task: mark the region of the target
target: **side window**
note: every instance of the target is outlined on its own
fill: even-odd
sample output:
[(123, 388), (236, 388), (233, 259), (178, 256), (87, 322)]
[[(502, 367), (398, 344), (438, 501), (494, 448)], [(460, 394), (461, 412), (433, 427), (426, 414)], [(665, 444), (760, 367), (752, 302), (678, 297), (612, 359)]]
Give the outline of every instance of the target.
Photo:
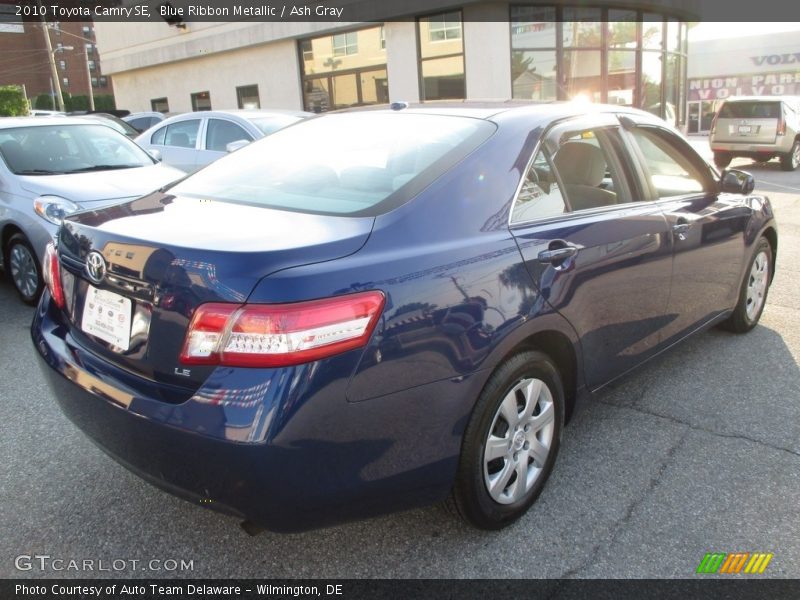
[(619, 147), (620, 140), (618, 132), (614, 129), (597, 129), (571, 133), (562, 138), (561, 144), (553, 159), (555, 168), (563, 184), (564, 191), (571, 210), (580, 210), (603, 207), (631, 201), (617, 171), (616, 163), (612, 158), (615, 144)]
[(151, 135), (151, 144), (158, 145), (164, 145), (166, 132), (167, 127), (162, 127)]
[(556, 178), (543, 150), (539, 150), (526, 175), (512, 209), (511, 222), (518, 223), (555, 216), (567, 212), (567, 208)]
[(641, 127), (630, 130), (632, 135), (640, 149), (648, 172), (647, 175), (659, 198), (664, 198), (700, 192), (704, 190), (704, 177), (697, 167), (676, 148), (660, 135)]
[(181, 121), (168, 126), (166, 134), (165, 145), (170, 146), (188, 148), (195, 148), (200, 123), (200, 119), (196, 120)]
[(150, 117), (141, 117), (139, 118), (130, 120), (129, 124), (140, 132), (146, 130), (150, 125)]
[(237, 141), (242, 140), (252, 141), (253, 137), (238, 125), (229, 121), (218, 119), (209, 119), (208, 124), (206, 138), (206, 149), (216, 151), (226, 151), (227, 144)]

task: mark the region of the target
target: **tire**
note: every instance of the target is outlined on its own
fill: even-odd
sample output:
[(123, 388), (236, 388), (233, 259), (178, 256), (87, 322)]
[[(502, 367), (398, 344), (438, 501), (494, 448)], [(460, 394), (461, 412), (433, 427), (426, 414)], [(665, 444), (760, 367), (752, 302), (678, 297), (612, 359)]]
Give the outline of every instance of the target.
[(741, 287), (737, 304), (731, 316), (721, 324), (723, 328), (736, 333), (745, 333), (751, 330), (757, 325), (765, 306), (773, 269), (773, 256), (772, 249), (766, 238), (761, 237), (755, 245), (755, 249), (749, 261)]
[(795, 171), (800, 165), (800, 140), (795, 140), (791, 150), (788, 153), (781, 155), (781, 168), (785, 171)]
[(7, 243), (5, 249), (4, 261), (7, 275), (23, 302), (30, 305), (36, 304), (43, 288), (43, 280), (41, 266), (35, 252), (26, 237), (21, 232), (12, 236)]
[(724, 169), (729, 165), (733, 158), (731, 154), (727, 152), (714, 152), (714, 162), (720, 169)]
[[(558, 452), (564, 420), (564, 393), (560, 376), (554, 363), (544, 354), (532, 350), (515, 355), (500, 365), (490, 378), (479, 397), (464, 436), (459, 464), (449, 504), (465, 520), (479, 529), (496, 530), (508, 526), (524, 514), (540, 494), (552, 469)], [(491, 455), (487, 447), (496, 449)], [(538, 455), (534, 457), (534, 448), (538, 448)], [(494, 485), (492, 492), (489, 487), (493, 481)]]

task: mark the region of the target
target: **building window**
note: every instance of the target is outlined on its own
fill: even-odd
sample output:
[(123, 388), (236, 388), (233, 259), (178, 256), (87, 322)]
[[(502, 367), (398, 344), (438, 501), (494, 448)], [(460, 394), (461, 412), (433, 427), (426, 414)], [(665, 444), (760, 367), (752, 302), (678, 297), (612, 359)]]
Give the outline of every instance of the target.
[(191, 96), (191, 103), (193, 111), (204, 111), (211, 110), (212, 106), (211, 105), (210, 94), (207, 90), (202, 92), (192, 93)]
[(428, 26), (428, 41), (433, 42), (441, 42), (449, 40), (456, 40), (462, 38), (462, 26), (460, 13), (455, 12), (435, 16), (427, 18)]
[(533, 100), (569, 100), (577, 97), (599, 102), (640, 107), (674, 124), (682, 124), (685, 120), (684, 99), (686, 92), (683, 80), (686, 67), (686, 24), (655, 13), (644, 13), (636, 10), (545, 6), (512, 6), (510, 11), (512, 93), (514, 98)]
[(300, 45), (302, 56), (304, 61), (309, 61), (313, 60), (313, 49), (312, 44), (310, 39), (304, 39), (306, 40), (301, 40)]
[(93, 88), (97, 88), (98, 86), (98, 79), (95, 77), (91, 77), (91, 84)]
[(451, 99), (462, 99), (466, 97), (464, 62), (463, 37), (461, 31), (461, 12), (442, 14), (418, 19), (418, 32), (421, 81), (421, 99), (426, 100)]
[(238, 108), (243, 109), (260, 109), (260, 103), (258, 85), (240, 86), (236, 88)]
[(63, 88), (69, 87), (69, 78), (67, 77), (63, 77), (62, 80), (62, 87), (65, 87)]
[(151, 107), (152, 111), (157, 112), (165, 113), (169, 112), (168, 98), (164, 97), (161, 98), (151, 99)]
[(332, 40), (333, 56), (344, 56), (356, 54), (358, 53), (358, 32), (349, 32), (347, 33), (333, 35)]
[(92, 54), (94, 51), (94, 45), (90, 43), (86, 43), (85, 46), (87, 54)]
[(52, 32), (53, 31), (56, 36), (61, 36), (62, 33), (59, 21), (53, 21), (50, 28)]
[(92, 60), (90, 60), (89, 59), (88, 64), (90, 71), (92, 71), (96, 70), (96, 61)]
[(60, 69), (64, 70), (67, 68), (66, 63), (67, 62), (63, 60), (59, 60), (58, 63)]
[(94, 31), (92, 27), (88, 26), (83, 26), (82, 28), (82, 32), (85, 38), (86, 37), (93, 36)]
[(385, 33), (385, 27), (382, 25), (380, 28), (380, 48), (384, 50), (385, 50), (386, 46)]
[(385, 48), (381, 36), (381, 25), (331, 36), (322, 36), (299, 41), (299, 50), (302, 56), (303, 91), (305, 109), (317, 113), (345, 107), (388, 102), (388, 83)]
[(99, 83), (100, 87), (107, 87), (108, 85), (108, 81), (107, 77), (103, 76), (102, 75), (99, 79)]

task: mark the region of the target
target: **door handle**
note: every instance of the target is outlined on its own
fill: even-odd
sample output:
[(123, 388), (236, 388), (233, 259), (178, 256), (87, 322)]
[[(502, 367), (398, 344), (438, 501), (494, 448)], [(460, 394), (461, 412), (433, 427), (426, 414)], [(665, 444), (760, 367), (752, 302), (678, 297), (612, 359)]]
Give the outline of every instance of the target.
[(578, 251), (578, 247), (568, 245), (566, 246), (553, 249), (541, 251), (538, 255), (538, 261), (541, 263), (557, 263), (575, 255)]
[(672, 227), (673, 234), (681, 240), (686, 240), (686, 234), (688, 233), (691, 226), (687, 219), (681, 216)]

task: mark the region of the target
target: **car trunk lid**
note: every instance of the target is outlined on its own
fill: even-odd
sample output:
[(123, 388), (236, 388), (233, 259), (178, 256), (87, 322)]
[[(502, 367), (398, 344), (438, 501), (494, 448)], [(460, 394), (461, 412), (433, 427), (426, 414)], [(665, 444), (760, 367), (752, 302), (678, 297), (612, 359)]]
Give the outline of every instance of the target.
[(296, 266), (335, 259), (357, 252), (368, 239), (375, 219), (326, 216), (155, 193), (143, 198), (98, 210), (86, 210), (68, 217), (59, 233), (59, 249), (68, 315), (75, 338), (84, 346), (125, 369), (149, 379), (194, 391), (207, 377), (213, 367), (187, 367), (178, 361), (190, 318), (198, 305), (208, 302), (244, 303), (259, 280), (274, 272)]

